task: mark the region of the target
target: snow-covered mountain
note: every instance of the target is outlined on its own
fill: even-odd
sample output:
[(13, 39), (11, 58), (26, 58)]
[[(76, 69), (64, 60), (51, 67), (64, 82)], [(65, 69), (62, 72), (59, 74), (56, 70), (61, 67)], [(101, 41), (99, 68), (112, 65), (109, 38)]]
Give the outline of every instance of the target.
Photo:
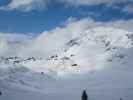
[[(0, 42), (1, 53), (0, 62), (0, 80), (2, 85), (1, 90), (8, 92), (9, 87), (9, 95), (12, 96), (11, 94), (10, 88), (14, 90), (13, 87), (18, 88), (21, 90), (28, 90), (36, 92), (40, 95), (44, 94), (48, 92), (55, 95), (55, 94), (59, 95), (61, 94), (66, 96), (72, 93), (69, 99), (73, 99), (73, 97), (79, 95), (81, 90), (86, 87), (89, 93), (90, 93), (90, 97), (95, 100), (101, 100), (104, 98), (111, 98), (107, 100), (117, 100), (121, 97), (126, 98), (126, 100), (131, 100), (132, 97), (131, 92), (133, 92), (133, 88), (131, 84), (133, 83), (131, 76), (132, 76), (133, 64), (132, 60), (133, 58), (133, 33), (122, 29), (118, 29), (111, 27), (104, 27), (98, 26), (100, 27), (91, 28), (84, 31), (82, 30), (76, 31), (76, 33), (71, 30), (69, 32), (64, 29), (58, 29), (54, 30), (49, 33), (45, 32), (36, 38), (32, 38), (29, 42), (15, 42), (15, 40), (9, 42), (5, 41)], [(14, 49), (18, 49), (17, 53), (11, 53), (12, 55), (7, 55), (11, 49), (12, 52)], [(55, 97), (51, 96), (48, 100), (51, 100)], [(55, 96), (56, 98), (61, 100), (61, 98)], [(6, 56), (2, 55), (4, 51)], [(58, 33), (54, 32), (58, 30)], [(99, 91), (103, 91), (103, 95), (101, 92)], [(35, 95), (34, 93), (30, 95)], [(13, 99), (9, 98), (11, 100), (15, 100)], [(39, 100), (44, 100), (40, 98)], [(8, 100), (6, 97), (2, 97), (5, 98)], [(66, 100), (65, 98), (62, 100)], [(64, 94), (67, 93), (67, 95)], [(75, 99), (81, 99), (77, 98)]]
[[(43, 34), (33, 41), (33, 44), (31, 48), (32, 49), (28, 48), (28, 54), (30, 51), (30, 56), (31, 54), (33, 55), (29, 57), (24, 59), (19, 58), (15, 60), (14, 61), (13, 63), (17, 62), (35, 71), (41, 71), (52, 70), (52, 71), (61, 74), (80, 73), (82, 73), (91, 71), (99, 69), (101, 69), (106, 63), (111, 62), (112, 56), (116, 56), (118, 58), (123, 58), (124, 54), (118, 53), (125, 49), (131, 48), (132, 46), (132, 33), (121, 29), (116, 29), (108, 27), (96, 27), (98, 28), (93, 28), (85, 31), (81, 33), (77, 33), (77, 35), (73, 37), (71, 35), (71, 38), (65, 37), (66, 32), (62, 35), (55, 33), (48, 34), (44, 33), (44, 37)], [(40, 54), (45, 56), (38, 56), (35, 54)], [(22, 55), (24, 50), (22, 51)], [(117, 52), (118, 54), (115, 53)]]

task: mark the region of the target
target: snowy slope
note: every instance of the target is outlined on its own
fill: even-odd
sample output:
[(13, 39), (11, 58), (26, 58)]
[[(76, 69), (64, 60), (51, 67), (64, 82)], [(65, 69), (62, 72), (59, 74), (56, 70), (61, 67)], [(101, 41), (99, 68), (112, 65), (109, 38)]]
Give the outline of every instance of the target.
[[(78, 33), (76, 37), (67, 39), (61, 40), (57, 39), (58, 46), (57, 46), (53, 44), (55, 43), (55, 41), (51, 41), (58, 36), (57, 33), (51, 34), (46, 37), (47, 38), (45, 41), (45, 36), (42, 42), (42, 39), (36, 40), (37, 41), (35, 45), (36, 46), (38, 42), (40, 46), (40, 40), (43, 45), (44, 43), (48, 41), (48, 44), (50, 40), (51, 45), (49, 46), (50, 50), (44, 50), (49, 48), (48, 47), (44, 45), (45, 48), (41, 51), (42, 54), (46, 54), (45, 53), (44, 51), (48, 51), (48, 53), (42, 58), (44, 59), (33, 61), (35, 62), (24, 62), (23, 65), (28, 67), (35, 71), (46, 71), (46, 69), (56, 73), (59, 74), (70, 74), (68, 75), (75, 73), (83, 73), (95, 70), (103, 69), (101, 68), (104, 67), (104, 64), (108, 63), (114, 53), (115, 54), (121, 48), (125, 49), (127, 48), (131, 48), (132, 46), (132, 40), (128, 37), (133, 34), (124, 30), (111, 28), (109, 27), (96, 27), (98, 28), (91, 29), (86, 31), (82, 33)], [(51, 48), (55, 48), (57, 47), (59, 49), (51, 49)], [(56, 47), (54, 47), (52, 46), (54, 45)], [(63, 43), (64, 45), (61, 44)], [(52, 40), (51, 38), (52, 36)]]
[[(23, 46), (27, 48), (21, 47), (20, 51), (12, 56), (10, 55), (9, 57), (1, 55), (0, 60), (0, 83), (1, 85), (0, 90), (4, 92), (0, 99), (5, 100), (21, 100), (20, 96), (26, 99), (24, 100), (30, 100), (28, 99), (37, 100), (51, 100), (55, 99), (56, 100), (80, 100), (80, 96), (83, 89), (86, 88), (90, 99), (95, 100), (101, 100), (105, 99), (110, 100), (119, 100), (121, 97), (127, 100), (131, 100), (133, 98), (132, 94), (133, 90), (133, 85), (132, 87), (133, 82), (132, 78), (133, 64), (132, 60), (133, 56), (133, 36), (132, 32), (128, 32), (128, 31), (111, 27), (95, 27), (85, 31), (81, 30), (75, 35), (75, 32), (69, 31), (73, 33), (69, 34), (63, 29), (59, 31), (61, 33), (52, 32), (49, 34), (46, 33), (42, 34), (30, 42), (26, 45)], [(9, 47), (1, 42), (1, 49), (6, 48), (3, 46)], [(7, 51), (3, 50), (5, 53)]]

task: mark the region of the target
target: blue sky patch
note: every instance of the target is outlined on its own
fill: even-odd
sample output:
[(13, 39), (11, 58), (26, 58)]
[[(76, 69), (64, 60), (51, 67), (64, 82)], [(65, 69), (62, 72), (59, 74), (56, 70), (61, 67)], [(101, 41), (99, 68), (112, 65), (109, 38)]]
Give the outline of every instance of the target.
[[(128, 13), (123, 11), (123, 9), (126, 5), (131, 4), (131, 2), (121, 3), (119, 3), (112, 5), (109, 6), (105, 4), (94, 5), (80, 6), (76, 7), (74, 6), (68, 6), (62, 3), (60, 3), (55, 1), (53, 2), (48, 3), (47, 7), (44, 8), (46, 9), (40, 10), (33, 10), (26, 12), (20, 11), (16, 9), (14, 10), (0, 10), (0, 32), (4, 32), (27, 33), (40, 33), (46, 30), (50, 30), (58, 26), (59, 26), (69, 18), (71, 17), (79, 19), (86, 18), (86, 17), (91, 18), (96, 21), (105, 22), (116, 20), (126, 20), (133, 19), (133, 14), (132, 12)], [(12, 1), (8, 0), (0, 0), (0, 7), (3, 7), (3, 5), (7, 5)]]

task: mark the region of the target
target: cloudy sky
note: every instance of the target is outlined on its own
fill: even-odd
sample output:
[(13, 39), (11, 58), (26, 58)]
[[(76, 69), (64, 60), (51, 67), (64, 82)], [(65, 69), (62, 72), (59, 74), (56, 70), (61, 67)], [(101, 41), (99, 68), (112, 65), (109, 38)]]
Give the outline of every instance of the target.
[(115, 26), (124, 27), (132, 29), (130, 25), (133, 25), (133, 0), (0, 0), (0, 33), (31, 33), (38, 34), (43, 32), (44, 31), (48, 31), (53, 29), (57, 27), (61, 27), (65, 25), (67, 21), (68, 22), (72, 20), (76, 20), (89, 19), (93, 22), (98, 23), (103, 23), (110, 24)]

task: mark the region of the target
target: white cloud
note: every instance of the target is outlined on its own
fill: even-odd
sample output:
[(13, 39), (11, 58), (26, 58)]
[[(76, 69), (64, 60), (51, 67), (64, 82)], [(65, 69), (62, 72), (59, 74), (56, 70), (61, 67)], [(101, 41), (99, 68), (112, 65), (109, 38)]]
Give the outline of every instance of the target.
[(36, 10), (40, 9), (45, 8), (47, 4), (48, 0), (12, 0), (9, 4), (4, 6), (0, 7), (1, 10), (7, 10), (5, 11), (12, 10), (19, 10), (27, 12), (28, 11), (38, 9)]
[[(133, 11), (133, 1), (131, 0), (57, 0), (59, 1), (66, 4), (66, 5), (71, 6), (76, 6), (74, 7), (83, 6), (88, 6), (95, 5), (106, 4), (104, 5), (109, 6), (115, 9), (120, 9), (120, 10), (125, 12), (132, 13)], [(123, 3), (125, 3), (125, 7), (124, 5), (124, 8), (120, 7), (117, 5), (116, 4), (120, 3), (118, 4)], [(130, 1), (130, 3), (128, 6), (126, 3), (128, 2), (129, 3)]]
[(87, 18), (86, 18), (79, 20), (74, 20), (70, 18), (66, 23), (65, 21), (65, 26), (63, 27), (57, 27), (54, 29), (50, 31), (46, 31), (42, 33), (36, 38), (33, 41), (29, 47), (28, 45), (28, 49), (24, 50), (26, 51), (25, 55), (30, 55), (41, 56), (45, 57), (50, 54), (52, 54), (51, 55), (56, 53), (56, 51), (60, 50), (64, 45), (66, 43), (73, 38), (78, 36), (80, 33), (84, 33), (86, 30), (94, 28), (101, 26), (105, 27), (106, 30), (106, 27), (113, 27), (115, 29), (123, 29), (127, 31), (133, 32), (133, 27), (132, 29), (133, 24), (133, 20), (124, 21), (124, 20), (109, 22), (95, 22), (94, 20)]
[[(38, 36), (34, 38), (28, 38), (30, 37), (26, 35), (14, 34), (0, 34), (0, 55), (7, 54), (5, 55), (13, 54), (11, 55), (16, 54), (19, 56), (37, 56), (41, 57), (41, 56), (45, 57), (50, 54), (51, 55), (56, 53), (56, 51), (60, 50), (64, 45), (66, 43), (71, 39), (78, 36), (80, 33), (84, 33), (86, 30), (94, 28), (101, 26), (106, 28), (107, 27), (113, 27), (115, 31), (115, 29), (123, 29), (128, 31), (133, 32), (133, 27), (132, 29), (133, 24), (133, 20), (124, 20), (105, 22), (97, 22), (93, 20), (88, 18), (83, 18), (85, 19), (78, 20), (71, 18), (70, 18), (65, 22), (64, 26), (65, 25), (64, 27), (57, 27), (51, 30), (52, 31), (47, 31), (43, 32)], [(8, 45), (9, 42), (7, 41), (10, 41), (10, 43), (14, 43), (14, 41), (16, 41), (18, 40), (20, 44), (16, 44)], [(31, 41), (26, 41), (29, 40)]]
[(14, 56), (18, 54), (18, 53), (22, 53), (21, 50), (21, 48), (25, 47), (25, 46), (29, 41), (30, 40), (32, 39), (32, 36), (23, 34), (15, 33), (0, 33), (0, 56)]
[(118, 3), (131, 1), (133, 0), (60, 0), (58, 1), (63, 2), (70, 5), (80, 6), (81, 5), (94, 5), (105, 4), (109, 4), (109, 5), (114, 3)]
[[(50, 0), (10, 0), (12, 1), (8, 4), (0, 7), (0, 10), (10, 11), (14, 10), (18, 10), (26, 12), (33, 10), (39, 10), (44, 9), (47, 5), (49, 1), (50, 3)], [(56, 2), (61, 3), (63, 3), (67, 5), (74, 6), (84, 6), (97, 5), (102, 4), (111, 5), (111, 7), (117, 8), (117, 5), (113, 5), (117, 3), (132, 2), (132, 0), (56, 0)], [(123, 9), (123, 11), (130, 12), (132, 12), (132, 6), (128, 5), (130, 6), (125, 6)], [(120, 9), (122, 9), (121, 7)]]
[[(29, 46), (28, 50), (27, 50), (25, 51), (29, 54), (24, 53), (27, 55), (31, 55), (34, 54), (36, 56), (46, 56), (47, 54), (51, 54), (56, 52), (56, 51), (60, 49), (60, 47), (61, 47), (71, 39), (77, 36), (78, 33), (82, 33), (83, 32), (87, 29), (88, 29), (89, 26), (93, 26), (94, 22), (92, 20), (86, 19), (81, 20), (77, 21), (75, 20), (71, 20), (69, 19), (66, 23), (65, 21), (65, 26), (63, 27), (57, 27), (54, 29), (53, 30), (44, 32), (40, 34), (41, 35), (37, 37), (33, 42), (34, 45)], [(31, 50), (33, 52), (30, 52)], [(26, 51), (30, 51), (28, 52)]]
[(124, 12), (133, 13), (133, 4), (129, 4), (123, 8), (123, 10)]
[(133, 27), (132, 29), (133, 23), (133, 19), (129, 19), (131, 20), (125, 20), (111, 21), (106, 23), (102, 23), (103, 26), (107, 26), (117, 28), (123, 29), (128, 31), (133, 32)]
[(61, 0), (59, 1), (64, 2), (68, 4), (77, 6), (82, 5), (93, 5), (102, 4), (111, 3), (113, 1), (111, 0)]

